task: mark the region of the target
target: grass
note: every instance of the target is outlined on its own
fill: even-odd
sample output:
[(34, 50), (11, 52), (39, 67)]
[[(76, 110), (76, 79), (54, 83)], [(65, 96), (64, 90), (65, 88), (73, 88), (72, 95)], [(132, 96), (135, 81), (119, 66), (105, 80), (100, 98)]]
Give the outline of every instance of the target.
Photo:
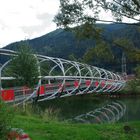
[(26, 132), (29, 134), (32, 139), (33, 140), (140, 140), (140, 121), (127, 123), (128, 126), (130, 126), (131, 130), (129, 133), (125, 133), (124, 130), (124, 123), (106, 124), (71, 124), (66, 122), (46, 121), (46, 122), (41, 119), (37, 117), (25, 116), (17, 115), (14, 120), (14, 126), (12, 127), (21, 128)]

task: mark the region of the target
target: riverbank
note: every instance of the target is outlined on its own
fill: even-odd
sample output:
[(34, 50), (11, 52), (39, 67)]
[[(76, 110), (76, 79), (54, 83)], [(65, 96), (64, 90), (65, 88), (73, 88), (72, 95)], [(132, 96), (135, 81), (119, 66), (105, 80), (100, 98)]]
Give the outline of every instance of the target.
[[(132, 122), (128, 122), (127, 124), (123, 123), (107, 124), (72, 124), (65, 122), (49, 121), (45, 121), (40, 118), (36, 117), (25, 116), (17, 115), (14, 120), (14, 126), (12, 126), (16, 128), (20, 128), (24, 129), (25, 133), (26, 131), (32, 139), (33, 140), (139, 140), (140, 138), (140, 121)], [(124, 127), (126, 125), (129, 127)]]

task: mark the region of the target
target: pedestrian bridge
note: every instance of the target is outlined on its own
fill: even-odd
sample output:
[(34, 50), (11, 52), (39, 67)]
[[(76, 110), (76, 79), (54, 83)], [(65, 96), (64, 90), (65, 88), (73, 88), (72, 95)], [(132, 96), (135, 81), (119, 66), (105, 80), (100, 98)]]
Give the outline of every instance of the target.
[[(42, 55), (36, 54), (35, 54), (37, 58), (39, 63), (40, 75), (38, 79), (38, 84), (33, 87), (32, 89), (28, 87), (24, 86), (19, 87), (15, 85), (14, 84), (15, 78), (10, 76), (11, 75), (5, 75), (5, 71), (9, 64), (10, 64), (11, 58), (12, 56), (17, 55), (17, 52), (10, 50), (4, 49), (0, 49), (0, 58), (3, 57), (7, 57), (5, 61), (0, 64), (0, 91), (2, 99), (6, 102), (11, 103), (19, 104), (27, 101), (31, 101), (32, 102), (35, 98), (39, 101), (50, 100), (50, 99), (59, 98), (75, 95), (85, 94), (92, 93), (104, 93), (117, 92), (123, 89), (125, 85), (125, 81), (122, 76), (119, 75), (107, 70), (93, 66), (73, 61), (67, 60), (60, 58), (50, 57)], [(13, 83), (8, 85), (10, 86), (4, 87), (5, 83)]]

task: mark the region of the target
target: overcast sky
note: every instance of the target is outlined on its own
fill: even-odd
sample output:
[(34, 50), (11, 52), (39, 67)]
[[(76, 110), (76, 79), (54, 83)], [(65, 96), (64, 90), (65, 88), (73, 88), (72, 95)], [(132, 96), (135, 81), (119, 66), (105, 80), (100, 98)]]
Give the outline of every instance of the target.
[(0, 47), (3, 47), (8, 44), (12, 42), (23, 40), (26, 38), (32, 38), (40, 36), (56, 29), (56, 27), (55, 23), (52, 22), (54, 15), (58, 12), (59, 4), (59, 0), (0, 0)]
[[(3, 47), (8, 44), (13, 42), (22, 40), (27, 39), (38, 37), (56, 29), (56, 24), (52, 22), (52, 21), (54, 17), (58, 11), (59, 7), (59, 0), (0, 0), (0, 47)], [(101, 18), (110, 19), (111, 15), (109, 13), (108, 16), (106, 14), (102, 13), (101, 16)]]

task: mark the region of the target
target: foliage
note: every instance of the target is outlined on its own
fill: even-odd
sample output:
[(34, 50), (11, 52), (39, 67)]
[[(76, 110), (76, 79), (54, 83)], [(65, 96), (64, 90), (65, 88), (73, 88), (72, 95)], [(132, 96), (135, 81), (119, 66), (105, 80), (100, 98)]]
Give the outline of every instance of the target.
[(12, 124), (12, 123), (14, 116), (14, 112), (13, 108), (10, 107), (6, 104), (0, 99), (0, 139), (2, 140), (6, 140), (7, 135)]
[(110, 1), (106, 0), (102, 0), (101, 5), (101, 7), (107, 10), (110, 10), (115, 18), (117, 19), (115, 20), (121, 21), (123, 17), (126, 17), (132, 19), (136, 21), (140, 21), (139, 19), (140, 13), (140, 1), (138, 0), (116, 0)]
[(83, 58), (86, 63), (88, 62), (88, 63), (92, 61), (96, 62), (96, 64), (103, 62), (103, 63), (110, 62), (113, 60), (113, 55), (111, 50), (107, 43), (103, 42), (100, 42), (96, 45), (97, 46), (90, 49), (85, 53), (84, 58)]
[[(111, 1), (107, 0), (60, 0), (60, 8), (59, 13), (55, 16), (54, 21), (57, 25), (59, 27), (60, 27), (74, 31), (74, 32), (78, 38), (85, 39), (94, 39), (98, 40), (100, 39), (104, 41), (108, 42), (104, 37), (102, 33), (102, 30), (100, 29), (96, 26), (96, 22), (99, 21), (107, 22), (109, 21), (99, 19), (99, 14), (101, 9), (105, 10), (106, 11), (110, 11), (117, 22), (118, 23), (122, 22), (122, 19), (125, 17), (132, 19), (136, 21), (140, 22), (139, 18), (140, 14), (140, 4), (139, 0), (115, 0)], [(85, 53), (84, 58), (87, 62), (93, 60), (96, 56), (94, 52), (97, 54), (96, 49), (91, 48)], [(133, 47), (132, 52), (128, 51), (127, 52), (128, 57), (131, 59), (135, 60), (140, 60), (140, 50), (134, 48)], [(114, 44), (120, 47), (122, 47), (122, 49), (126, 49), (127, 48), (123, 46), (122, 41), (117, 40), (117, 42), (121, 42), (121, 46), (120, 43), (112, 42), (112, 44)], [(105, 59), (106, 59), (106, 55), (104, 55), (100, 54), (100, 58)], [(134, 23), (134, 25), (140, 25)], [(109, 51), (105, 49), (104, 49), (104, 51)], [(101, 56), (105, 56), (104, 58)], [(106, 52), (109, 53), (111, 52)]]
[[(105, 10), (106, 11), (111, 11), (112, 13), (112, 14), (116, 20), (116, 21), (120, 22), (124, 16), (125, 17), (130, 18), (136, 21), (140, 21), (139, 19), (140, 13), (140, 4), (139, 0), (112, 0), (114, 1), (106, 0), (60, 0), (60, 9), (59, 13), (55, 16), (54, 21), (56, 22), (57, 26), (65, 27), (78, 26), (86, 23), (93, 24), (97, 21), (103, 21), (99, 19), (99, 14), (101, 9)], [(137, 19), (136, 17), (137, 15)]]
[(135, 68), (136, 78), (136, 84), (138, 92), (140, 91), (140, 65), (139, 65)]
[(73, 61), (77, 61), (77, 58), (76, 57), (73, 53), (69, 55), (68, 58), (69, 60)]
[(52, 121), (58, 121), (58, 115), (60, 111), (59, 109), (54, 109), (50, 107), (46, 109), (41, 113), (42, 120), (43, 118), (43, 121), (47, 122)]
[(121, 38), (123, 39), (118, 39), (114, 40), (114, 42), (116, 45), (124, 50), (128, 57), (128, 59), (130, 59), (132, 61), (140, 61), (140, 49), (139, 49), (135, 47), (133, 42), (127, 39)]
[(137, 79), (134, 79), (128, 82), (126, 87), (127, 93), (135, 94), (139, 94), (139, 90), (138, 89), (139, 83)]
[(140, 65), (138, 65), (135, 69), (136, 75), (139, 80), (140, 83)]
[[(140, 18), (139, 20), (140, 14), (140, 4), (139, 0), (111, 0), (113, 1), (107, 0), (60, 0), (60, 6), (59, 13), (55, 16), (54, 21), (56, 23), (58, 27), (62, 27), (62, 28), (74, 30), (76, 33), (77, 34), (85, 38), (92, 38), (96, 39), (98, 38), (102, 38), (100, 28), (99, 30), (96, 26), (96, 22), (98, 21), (105, 22), (109, 22), (120, 23), (122, 24), (122, 20), (124, 17), (127, 18), (133, 19), (134, 23), (133, 24), (129, 23), (123, 23), (123, 24), (134, 25), (139, 26), (139, 23), (135, 23), (136, 21), (139, 22), (140, 22)], [(112, 14), (115, 19), (115, 21), (112, 21), (102, 20), (99, 18), (99, 14), (101, 10), (107, 11), (111, 11)], [(71, 27), (75, 27), (76, 28), (71, 28)]]
[(42, 113), (42, 111), (40, 107), (39, 108), (38, 104), (25, 104), (25, 106), (17, 106), (16, 109), (16, 115), (26, 116), (31, 117), (31, 116), (34, 117), (32, 116), (36, 117), (40, 117)]
[(44, 75), (49, 75), (49, 70), (50, 72), (51, 67), (49, 62), (44, 62), (46, 63), (41, 63), (40, 66), (41, 69), (40, 69), (42, 77), (43, 75), (46, 76)]
[(129, 93), (129, 92), (133, 94), (139, 94), (140, 90), (140, 65), (136, 66), (134, 70), (135, 70), (135, 72), (136, 78), (132, 80), (128, 81), (126, 88), (127, 92)]
[(76, 38), (80, 40), (85, 39), (94, 39), (99, 40), (101, 38), (101, 34), (103, 30), (95, 25), (93, 27), (93, 24), (88, 22), (84, 23), (83, 25), (73, 28), (71, 28), (71, 31), (75, 34)]
[(15, 78), (16, 78), (17, 84), (22, 85), (28, 86), (29, 87), (33, 87), (36, 83), (38, 80), (39, 72), (38, 68), (38, 64), (37, 59), (35, 55), (33, 55), (33, 51), (27, 46), (21, 46), (16, 56), (12, 57), (12, 59), (10, 63), (10, 65), (7, 72), (9, 74)]

